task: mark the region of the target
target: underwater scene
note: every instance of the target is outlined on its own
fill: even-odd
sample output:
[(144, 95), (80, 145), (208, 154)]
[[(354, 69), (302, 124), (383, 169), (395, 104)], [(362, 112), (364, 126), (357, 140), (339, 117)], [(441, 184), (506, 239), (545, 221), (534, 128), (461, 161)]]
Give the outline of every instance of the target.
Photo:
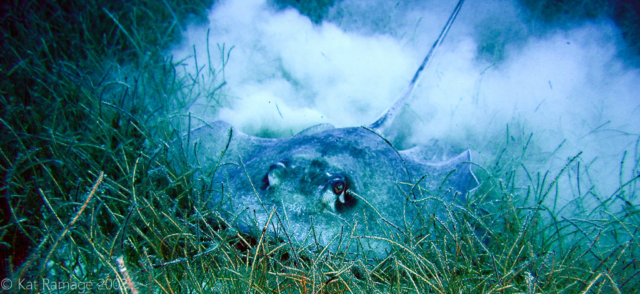
[(352, 0), (130, 1), (14, 1), (3, 4), (0, 94), (1, 170), (0, 291), (11, 293), (234, 293), (238, 292), (333, 293), (635, 293), (640, 283), (640, 4), (626, 0), (543, 1), (518, 0), (376, 1)]

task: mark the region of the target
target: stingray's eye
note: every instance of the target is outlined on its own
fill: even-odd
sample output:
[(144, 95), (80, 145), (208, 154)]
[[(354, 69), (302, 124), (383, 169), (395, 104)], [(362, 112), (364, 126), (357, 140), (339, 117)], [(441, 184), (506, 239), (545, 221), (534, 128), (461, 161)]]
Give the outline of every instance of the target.
[(346, 185), (344, 181), (342, 180), (337, 180), (333, 182), (332, 183), (332, 187), (334, 194), (339, 195), (343, 194), (346, 189)]
[(351, 193), (355, 192), (351, 190), (352, 186), (352, 182), (346, 176), (339, 174), (333, 174), (327, 173), (326, 175), (331, 178), (324, 187), (322, 194), (321, 202), (333, 212), (338, 213), (343, 213), (352, 209), (356, 206), (357, 201)]
[(277, 186), (280, 182), (287, 167), (286, 167), (285, 163), (281, 162), (276, 163), (271, 165), (268, 171), (262, 179), (262, 183), (261, 187), (263, 191), (270, 186)]

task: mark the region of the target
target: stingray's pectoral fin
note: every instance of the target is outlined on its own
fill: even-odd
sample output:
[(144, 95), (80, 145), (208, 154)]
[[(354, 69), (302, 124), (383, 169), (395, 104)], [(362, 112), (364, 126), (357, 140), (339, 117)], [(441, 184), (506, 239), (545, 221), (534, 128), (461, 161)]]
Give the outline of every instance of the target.
[(457, 202), (465, 202), (467, 193), (478, 186), (478, 181), (472, 169), (472, 165), (471, 150), (467, 150), (456, 156), (443, 161), (430, 161), (424, 160), (424, 148), (416, 148), (401, 152), (406, 160), (414, 175), (424, 177), (423, 181), (426, 188), (437, 194), (438, 196), (443, 197), (446, 202), (451, 202), (455, 198)]
[(189, 164), (193, 166), (208, 166), (217, 161), (222, 153), (226, 151), (235, 131), (227, 122), (217, 121), (216, 122), (199, 127), (182, 136), (180, 151)]
[(179, 171), (186, 172), (196, 169), (197, 173), (214, 171), (226, 163), (237, 164), (237, 157), (248, 158), (252, 158), (253, 153), (261, 147), (269, 146), (273, 144), (275, 139), (269, 139), (256, 137), (245, 134), (223, 121), (217, 121), (191, 130), (191, 131), (182, 135), (172, 143), (173, 147), (171, 153), (172, 160)]
[(478, 181), (472, 169), (472, 165), (471, 150), (466, 150), (458, 156), (438, 165), (439, 172), (448, 174), (445, 179), (445, 186), (453, 189), (453, 192), (457, 192), (460, 196), (457, 197), (458, 200), (462, 200), (466, 199), (466, 194), (478, 186)]
[(296, 136), (306, 135), (310, 135), (321, 132), (333, 129), (335, 128), (332, 124), (324, 123), (320, 124), (314, 125), (303, 130), (296, 134)]

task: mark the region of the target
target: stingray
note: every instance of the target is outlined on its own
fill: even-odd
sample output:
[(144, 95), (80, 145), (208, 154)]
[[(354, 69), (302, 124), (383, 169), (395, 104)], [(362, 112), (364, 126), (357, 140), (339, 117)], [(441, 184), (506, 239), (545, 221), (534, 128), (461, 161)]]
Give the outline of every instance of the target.
[(391, 142), (399, 132), (394, 122), (410, 98), (421, 73), (431, 60), (434, 53), (444, 39), (462, 6), (460, 1), (407, 87), (384, 113), (374, 122), (366, 126), (339, 128), (326, 124), (312, 126), (289, 138), (262, 138), (246, 134), (223, 121), (216, 121), (192, 130), (180, 141), (180, 159), (195, 170), (194, 176), (209, 181), (206, 203), (226, 225), (246, 234), (258, 235), (267, 232), (284, 240), (305, 245), (309, 244), (338, 251), (345, 248), (368, 250), (379, 253), (389, 248), (390, 239), (407, 238), (427, 226), (427, 222), (434, 217), (444, 217), (450, 205), (464, 205), (468, 192), (478, 184), (471, 168), (471, 150), (456, 155), (437, 141), (405, 150), (398, 150)]

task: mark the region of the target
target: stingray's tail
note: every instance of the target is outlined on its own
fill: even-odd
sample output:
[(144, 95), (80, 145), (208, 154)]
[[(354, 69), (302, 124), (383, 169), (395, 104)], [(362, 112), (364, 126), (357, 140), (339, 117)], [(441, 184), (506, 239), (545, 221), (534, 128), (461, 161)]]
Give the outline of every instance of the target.
[(390, 126), (401, 111), (403, 106), (406, 104), (411, 97), (413, 91), (419, 79), (421, 72), (428, 66), (432, 56), (445, 38), (464, 2), (464, 0), (460, 0), (445, 25), (438, 38), (434, 43), (426, 56), (414, 75), (408, 86), (387, 110), (373, 123), (368, 127), (386, 135), (385, 130)]

